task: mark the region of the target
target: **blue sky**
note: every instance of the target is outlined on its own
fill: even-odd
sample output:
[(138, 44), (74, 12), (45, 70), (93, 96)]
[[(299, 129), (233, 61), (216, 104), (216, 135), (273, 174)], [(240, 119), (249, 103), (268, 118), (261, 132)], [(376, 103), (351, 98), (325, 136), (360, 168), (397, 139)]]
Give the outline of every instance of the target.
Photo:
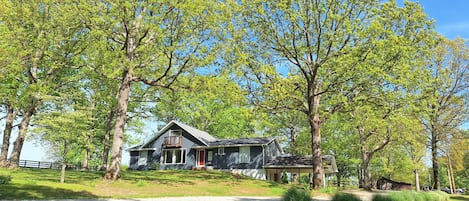
[[(422, 6), (424, 10), (431, 19), (435, 20), (436, 30), (443, 35), (450, 39), (458, 37), (469, 39), (469, 13), (466, 11), (469, 7), (469, 0), (421, 0), (413, 2), (419, 2)], [(44, 149), (32, 142), (27, 141), (24, 146), (23, 152), (20, 159), (31, 160), (49, 160), (45, 153)], [(122, 163), (128, 164), (128, 153), (124, 151)], [(12, 141), (17, 137), (13, 136)], [(401, 3), (404, 1), (400, 0), (398, 1)], [(1, 123), (0, 126), (4, 127)]]
[(453, 39), (459, 36), (466, 39), (469, 39), (469, 14), (467, 9), (469, 8), (469, 0), (421, 0), (419, 1), (413, 1), (415, 2), (419, 2), (429, 17), (430, 18), (436, 21), (436, 30), (443, 35), (450, 39)]

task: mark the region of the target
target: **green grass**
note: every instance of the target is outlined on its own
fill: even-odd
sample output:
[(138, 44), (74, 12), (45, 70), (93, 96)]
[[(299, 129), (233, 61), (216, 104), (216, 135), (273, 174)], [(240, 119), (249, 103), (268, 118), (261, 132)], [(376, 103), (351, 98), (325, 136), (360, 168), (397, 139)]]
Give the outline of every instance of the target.
[(122, 180), (111, 182), (102, 179), (103, 172), (89, 172), (67, 171), (66, 174), (65, 184), (59, 183), (60, 172), (56, 170), (42, 169), (26, 169), (22, 168), (17, 170), (4, 169), (0, 169), (0, 175), (11, 175), (11, 181), (7, 184), (0, 184), (0, 198), (5, 199), (61, 199), (92, 198), (137, 198), (181, 196), (282, 196), (289, 186), (267, 181), (256, 180), (245, 177), (238, 180), (232, 178), (231, 173), (220, 171), (157, 170), (153, 171), (122, 171)]

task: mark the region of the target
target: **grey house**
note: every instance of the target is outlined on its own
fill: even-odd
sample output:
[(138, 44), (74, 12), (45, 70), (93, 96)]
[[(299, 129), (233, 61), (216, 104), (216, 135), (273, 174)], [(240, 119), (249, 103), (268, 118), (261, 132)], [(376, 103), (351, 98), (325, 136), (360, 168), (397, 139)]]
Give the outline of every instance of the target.
[(215, 169), (232, 171), (253, 177), (259, 179), (266, 179), (264, 167), (267, 161), (271, 160), (284, 153), (275, 138), (251, 138), (229, 139), (217, 139), (206, 132), (197, 129), (182, 123), (173, 120), (165, 126), (154, 136), (147, 141), (140, 145), (129, 148), (130, 154), (130, 159), (129, 168), (136, 170), (159, 169)]

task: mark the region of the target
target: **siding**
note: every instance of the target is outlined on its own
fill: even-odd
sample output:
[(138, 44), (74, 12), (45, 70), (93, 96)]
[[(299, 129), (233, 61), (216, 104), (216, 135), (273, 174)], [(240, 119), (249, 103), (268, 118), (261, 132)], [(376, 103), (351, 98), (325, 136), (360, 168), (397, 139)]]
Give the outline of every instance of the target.
[(212, 149), (214, 150), (213, 165), (214, 169), (259, 169), (263, 167), (262, 146), (250, 146), (250, 163), (239, 163), (239, 147), (224, 147), (225, 155), (218, 155), (218, 148)]
[[(196, 151), (191, 149), (192, 146), (204, 146), (204, 144), (181, 128), (176, 125), (172, 125), (168, 130), (153, 141), (144, 147), (142, 148), (153, 148), (157, 149), (148, 153), (147, 165), (141, 166), (138, 165), (138, 151), (131, 151), (131, 156), (129, 168), (136, 170), (142, 170), (153, 169), (157, 167), (160, 169), (192, 169), (195, 165), (196, 158), (195, 157)], [(169, 130), (182, 130), (183, 141), (181, 149), (182, 148), (186, 149), (186, 164), (161, 164), (160, 160), (162, 151), (162, 145), (165, 137), (169, 136)]]

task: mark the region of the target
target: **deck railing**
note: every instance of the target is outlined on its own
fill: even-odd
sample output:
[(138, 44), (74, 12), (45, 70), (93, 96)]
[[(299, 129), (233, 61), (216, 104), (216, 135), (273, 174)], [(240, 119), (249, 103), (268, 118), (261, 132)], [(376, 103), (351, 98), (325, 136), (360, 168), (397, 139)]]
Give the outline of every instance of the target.
[(166, 147), (181, 147), (182, 145), (182, 136), (169, 136), (164, 138), (163, 146)]

